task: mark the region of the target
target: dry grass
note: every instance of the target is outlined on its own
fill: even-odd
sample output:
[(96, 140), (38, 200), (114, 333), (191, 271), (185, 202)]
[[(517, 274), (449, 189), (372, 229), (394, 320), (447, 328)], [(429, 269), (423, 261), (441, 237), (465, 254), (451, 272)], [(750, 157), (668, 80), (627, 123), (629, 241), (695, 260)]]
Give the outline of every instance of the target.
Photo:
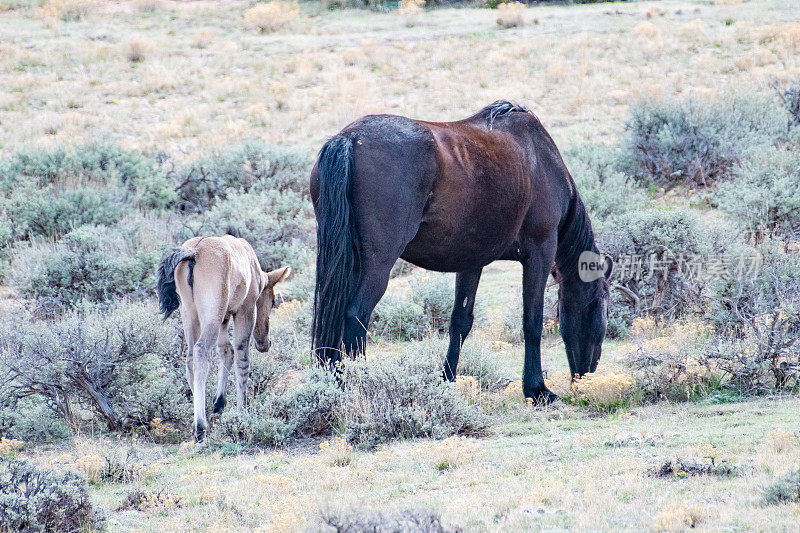
[(641, 39), (656, 39), (661, 37), (661, 30), (656, 26), (652, 23), (647, 21), (643, 21), (638, 24), (633, 28), (633, 32), (635, 36)]
[(150, 44), (144, 40), (139, 38), (135, 38), (126, 41), (121, 44), (121, 51), (126, 60), (132, 63), (139, 63), (144, 61), (148, 52), (151, 48)]
[(407, 25), (412, 25), (416, 22), (420, 15), (424, 10), (425, 0), (401, 0), (398, 6), (397, 13), (406, 20)]
[(37, 11), (37, 15), (42, 18), (58, 20), (66, 22), (75, 21), (79, 21), (86, 18), (93, 11), (99, 7), (99, 3), (95, 0), (49, 0)]
[(135, 5), (137, 10), (141, 13), (153, 13), (163, 8), (163, 2), (160, 0), (136, 0)]
[(655, 525), (657, 530), (662, 531), (683, 531), (689, 528), (694, 528), (698, 526), (702, 520), (704, 515), (702, 507), (698, 505), (689, 505), (681, 503), (682, 504), (672, 505), (665, 508), (658, 513), (655, 518)]
[(258, 29), (262, 32), (267, 33), (276, 31), (284, 26), (289, 22), (299, 17), (299, 4), (295, 1), (282, 1), (276, 0), (263, 4), (259, 4), (246, 11), (244, 15), (244, 22), (246, 27)]
[(598, 411), (612, 411), (627, 404), (634, 392), (635, 380), (628, 374), (608, 366), (600, 368), (595, 372), (574, 380), (572, 384), (572, 394), (576, 401)]
[[(691, 14), (682, 0), (637, 4), (641, 17), (619, 16), (601, 5), (534, 8), (541, 25), (529, 24), (507, 32), (494, 32), (496, 12), (483, 9), (435, 9), (425, 12), (418, 25), (408, 28), (404, 17), (361, 10), (324, 12), (295, 21), (268, 35), (244, 27), (243, 16), (253, 6), (243, 0), (224, 3), (170, 2), (145, 18), (135, 9), (111, 9), (107, 3), (89, 4), (88, 19), (63, 24), (59, 18), (32, 18), (24, 8), (0, 16), (0, 33), (20, 36), (20, 40), (3, 40), (0, 66), (15, 74), (0, 79), (0, 123), (16, 125), (4, 131), (3, 153), (42, 142), (57, 144), (112, 137), (127, 147), (165, 151), (178, 157), (252, 137), (317, 150), (323, 139), (366, 113), (397, 113), (439, 121), (460, 118), (501, 97), (531, 105), (561, 147), (580, 142), (613, 142), (619, 134), (630, 102), (640, 97), (671, 97), (687, 92), (715, 91), (720, 87), (765, 84), (772, 75), (785, 82), (800, 76), (800, 60), (776, 28), (791, 18), (791, 9), (779, 2), (748, 2), (734, 8), (707, 6)], [(134, 70), (117, 47), (130, 39), (145, 39), (152, 47), (144, 62)], [(649, 21), (662, 31), (660, 39), (630, 38), (650, 7), (660, 12)], [(733, 62), (763, 49), (775, 55), (777, 62), (740, 69)], [(682, 34), (680, 27), (696, 18), (707, 27), (703, 40)], [(82, 65), (82, 75), (74, 75), (75, 61)], [(720, 22), (728, 17), (736, 20), (728, 27)], [(30, 103), (48, 101), (44, 110)]]
[(525, 22), (525, 17), (526, 5), (520, 2), (509, 2), (507, 3), (502, 3), (497, 6), (497, 16), (496, 21), (498, 26), (502, 28), (510, 28), (523, 26)]
[(12, 455), (22, 451), (25, 446), (24, 442), (16, 439), (4, 438), (0, 438), (0, 456), (5, 455)]

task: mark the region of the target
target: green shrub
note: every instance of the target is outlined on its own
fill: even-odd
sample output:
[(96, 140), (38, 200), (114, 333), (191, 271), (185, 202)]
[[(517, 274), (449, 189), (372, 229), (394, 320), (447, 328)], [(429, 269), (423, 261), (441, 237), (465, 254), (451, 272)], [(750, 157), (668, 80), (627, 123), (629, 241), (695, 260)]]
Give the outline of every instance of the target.
[(227, 197), (232, 192), (262, 192), (267, 191), (282, 192), (291, 191), (303, 197), (308, 192), (307, 180), (314, 162), (306, 152), (281, 147), (250, 142), (240, 146), (232, 147), (192, 163), (178, 170), (177, 175), (178, 188), (182, 211), (200, 211)]
[(443, 332), (447, 331), (453, 308), (455, 282), (452, 275), (433, 275), (426, 279), (416, 279), (412, 283), (411, 301), (417, 304), (422, 308), (431, 330), (437, 332)]
[[(741, 266), (733, 255), (728, 266), (728, 274), (717, 281), (712, 296), (712, 319), (717, 329), (717, 336), (707, 355), (710, 364), (716, 368), (732, 386), (745, 393), (759, 393), (777, 390), (800, 390), (800, 339), (797, 334), (800, 329), (800, 294), (797, 289), (800, 284), (800, 257), (786, 252), (783, 243), (767, 240), (757, 248), (757, 263)], [(750, 272), (750, 266), (758, 267)]]
[[(35, 396), (19, 398), (7, 393), (6, 387), (0, 387), (0, 391), (5, 395), (0, 401), (0, 438), (18, 439), (29, 443), (51, 442), (69, 437), (71, 432), (64, 422), (41, 398)], [(0, 376), (6, 378), (5, 373), (2, 369), (7, 367), (6, 363), (0, 358)]]
[(611, 256), (615, 264), (613, 279), (621, 289), (614, 291), (609, 313), (612, 318), (619, 318), (624, 323), (628, 323), (637, 316), (654, 315), (669, 319), (701, 310), (703, 292), (706, 282), (705, 278), (697, 274), (696, 265), (703, 265), (712, 251), (697, 218), (690, 212), (674, 209), (627, 213), (616, 220), (617, 230), (605, 232), (598, 241), (598, 247)]
[(782, 103), (785, 110), (788, 114), (787, 121), (790, 130), (800, 125), (800, 85), (796, 85), (784, 88), (781, 88), (775, 80), (773, 83), (773, 87), (776, 91)]
[(346, 363), (343, 377), (345, 394), (338, 411), (346, 439), (350, 442), (364, 448), (370, 448), (389, 440), (422, 437), (444, 438), (456, 434), (480, 434), (485, 426), (482, 413), (476, 408), (469, 406), (456, 390), (454, 384), (442, 380), (441, 354), (436, 343), (422, 343), (406, 349), (400, 356), (368, 359), (357, 359)]
[(175, 324), (161, 321), (153, 304), (126, 304), (113, 309), (92, 309), (71, 313), (58, 321), (37, 321), (25, 314), (5, 319), (0, 329), (0, 373), (3, 377), (2, 393), (14, 410), (24, 398), (37, 397), (73, 427), (82, 422), (75, 413), (92, 414), (95, 425), (101, 423), (111, 428), (130, 429), (148, 427), (153, 419), (184, 424), (191, 414), (188, 389), (184, 378), (183, 363), (177, 356), (178, 346)]
[(316, 278), (314, 261), (306, 265), (292, 265), (292, 273), (288, 281), (282, 282), (276, 290), (276, 297), (280, 302), (299, 301), (312, 301), (315, 290)]
[(800, 502), (800, 469), (791, 471), (784, 476), (765, 488), (763, 492), (764, 501), (768, 504), (796, 503)]
[(157, 163), (138, 152), (125, 150), (114, 144), (105, 142), (98, 142), (75, 148), (72, 158), (79, 174), (87, 176), (90, 182), (106, 185), (117, 183), (129, 191), (135, 193), (137, 201), (141, 207), (153, 209), (164, 209), (176, 199), (176, 193), (165, 172)]
[(0, 523), (3, 529), (28, 532), (43, 531), (77, 532), (89, 529), (99, 529), (103, 527), (104, 519), (91, 505), (85, 482), (78, 474), (71, 472), (53, 472), (41, 470), (25, 460), (3, 456), (0, 460)]
[(284, 384), (284, 379), (289, 366), (285, 360), (275, 350), (275, 345), (274, 334), (271, 333), (272, 341), (272, 345), (269, 352), (265, 354), (255, 352), (250, 354), (250, 371), (248, 385), (248, 398), (254, 398), (280, 390)]
[(0, 191), (8, 194), (18, 188), (46, 188), (51, 185), (62, 189), (89, 186), (111, 189), (118, 188), (131, 196), (140, 207), (162, 209), (174, 201), (176, 194), (163, 169), (154, 161), (135, 151), (123, 150), (113, 143), (98, 142), (76, 147), (70, 151), (63, 148), (22, 151), (16, 153), (0, 165)]
[(603, 145), (584, 145), (567, 150), (563, 155), (583, 200), (589, 211), (594, 230), (598, 232), (613, 224), (614, 217), (640, 209), (646, 205), (647, 197), (643, 190), (632, 183), (628, 177), (615, 169), (619, 155), (614, 148)]
[(267, 446), (279, 446), (285, 444), (291, 437), (293, 429), (280, 411), (281, 403), (279, 397), (265, 396), (254, 400), (244, 412), (238, 409), (228, 409), (222, 413), (218, 421), (212, 428), (212, 438), (229, 440), (241, 446), (250, 446), (254, 445)]
[[(422, 307), (430, 330), (439, 333), (448, 331), (450, 319), (453, 310), (455, 295), (455, 283), (453, 275), (437, 275), (433, 274), (429, 277), (412, 281), (411, 301)], [(485, 321), (486, 315), (483, 303), (478, 299), (475, 303), (474, 309), (475, 323), (480, 324)]]
[[(482, 389), (491, 390), (508, 384), (515, 378), (504, 369), (497, 354), (493, 352), (490, 345), (482, 339), (471, 337), (464, 342), (461, 351), (457, 371), (458, 375), (472, 376), (476, 379)], [(445, 354), (446, 348), (442, 346), (445, 350), (440, 353)]]
[(70, 166), (67, 151), (62, 147), (51, 150), (43, 149), (32, 151), (19, 151), (0, 165), (0, 190), (4, 193), (10, 193), (16, 186), (31, 184), (36, 187), (43, 187), (55, 183), (65, 174), (65, 170)]
[(398, 341), (419, 340), (425, 337), (429, 332), (429, 324), (423, 308), (419, 304), (405, 300), (391, 294), (385, 294), (374, 310), (371, 319), (370, 329), (375, 335), (385, 336)]
[(710, 186), (729, 178), (733, 169), (743, 158), (747, 152), (758, 146), (776, 144), (787, 138), (785, 114), (772, 98), (759, 95), (733, 95), (713, 102), (702, 102), (698, 100), (641, 102), (633, 106), (622, 144), (621, 170), (628, 175), (647, 182), (669, 187), (679, 184), (695, 187)]
[(289, 390), (284, 397), (284, 403), (289, 422), (293, 430), (294, 436), (315, 437), (330, 435), (334, 430), (338, 430), (341, 415), (339, 411), (343, 403), (347, 401), (344, 397), (335, 375), (315, 367), (309, 371), (302, 386)]
[(797, 185), (800, 180), (800, 150), (795, 152), (771, 147), (753, 152), (744, 164), (735, 170), (733, 180), (721, 185), (715, 197), (720, 209), (726, 212), (745, 230), (767, 235), (782, 234), (800, 238), (800, 189)]
[(231, 410), (224, 412), (214, 427), (212, 436), (217, 439), (228, 439), (239, 445), (280, 446), (293, 439), (302, 437), (330, 435), (337, 422), (336, 410), (341, 402), (342, 392), (334, 376), (320, 369), (314, 368), (307, 372), (301, 385), (284, 392), (278, 392), (269, 390), (254, 398), (252, 403), (245, 411)]
[(37, 237), (45, 237), (49, 239), (58, 239), (75, 228), (85, 225), (112, 225), (118, 222), (126, 208), (122, 197), (113, 190), (108, 191), (94, 188), (81, 188), (56, 191), (51, 185), (41, 189), (15, 191), (2, 205), (7, 215), (14, 223), (6, 241), (0, 240), (0, 244), (18, 240), (27, 240)]
[(463, 530), (459, 527), (449, 525), (443, 521), (440, 515), (434, 511), (423, 509), (410, 509), (402, 511), (377, 511), (371, 507), (362, 509), (351, 509), (336, 511), (322, 511), (319, 519), (320, 525), (315, 525), (314, 530), (325, 531), (334, 531), (358, 533), (375, 532), (387, 532), (391, 531), (400, 532), (433, 533), (455, 533)]
[(94, 302), (102, 303), (127, 295), (143, 297), (151, 295), (156, 267), (164, 251), (171, 243), (166, 239), (153, 242), (148, 246), (142, 246), (143, 242), (153, 237), (149, 232), (155, 228), (145, 223), (134, 221), (130, 227), (111, 228), (99, 226), (83, 226), (72, 231), (54, 245), (43, 244), (20, 250), (14, 257), (9, 281), (22, 296), (36, 299), (42, 309), (51, 313), (61, 309), (73, 308), (85, 299)]
[(460, 433), (475, 434), (483, 431), (485, 423), (478, 408), (469, 406), (456, 390), (454, 384), (443, 381), (441, 375), (441, 351), (437, 343), (423, 343), (408, 350), (398, 357), (348, 360), (338, 376), (315, 367), (307, 371), (300, 385), (283, 392), (270, 390), (255, 398), (251, 406), (243, 412), (232, 410), (225, 412), (214, 427), (212, 437), (219, 439), (229, 439), (239, 445), (278, 446), (299, 438), (327, 436), (336, 433), (343, 434), (349, 441), (362, 447), (371, 447), (390, 440), (427, 436), (441, 438)]
[(224, 199), (219, 200), (215, 206), (188, 223), (195, 234), (220, 235), (229, 232), (245, 239), (253, 246), (263, 269), (267, 271), (289, 265), (298, 271), (310, 263), (313, 256), (312, 245), (314, 237), (310, 203), (292, 190), (266, 190), (261, 192), (241, 193), (231, 193)]

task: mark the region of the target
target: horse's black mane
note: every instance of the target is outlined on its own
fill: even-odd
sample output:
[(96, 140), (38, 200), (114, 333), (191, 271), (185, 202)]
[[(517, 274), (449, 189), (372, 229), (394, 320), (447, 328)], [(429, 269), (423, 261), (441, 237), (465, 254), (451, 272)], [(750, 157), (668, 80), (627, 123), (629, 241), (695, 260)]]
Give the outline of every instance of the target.
[(588, 250), (597, 251), (594, 240), (594, 234), (586, 208), (576, 191), (570, 202), (568, 213), (559, 228), (558, 237), (558, 243), (555, 260), (555, 267), (559, 280), (572, 279), (578, 275), (578, 264), (581, 253)]
[(485, 117), (485, 118), (490, 129), (492, 128), (495, 119), (499, 118), (511, 113), (518, 112), (529, 113), (529, 110), (523, 106), (504, 100), (498, 100), (486, 106), (477, 112), (475, 116)]

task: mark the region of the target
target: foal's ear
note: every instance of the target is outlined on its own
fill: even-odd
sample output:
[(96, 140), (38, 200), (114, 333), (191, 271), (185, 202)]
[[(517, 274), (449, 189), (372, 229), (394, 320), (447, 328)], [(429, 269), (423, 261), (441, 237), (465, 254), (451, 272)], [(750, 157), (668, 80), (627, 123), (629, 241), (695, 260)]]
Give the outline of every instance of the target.
[(608, 256), (605, 256), (605, 260), (604, 275), (607, 280), (611, 277), (613, 270), (613, 263), (612, 259)]
[(287, 278), (291, 272), (291, 268), (287, 266), (272, 271), (267, 273), (268, 283), (269, 286), (273, 286)]

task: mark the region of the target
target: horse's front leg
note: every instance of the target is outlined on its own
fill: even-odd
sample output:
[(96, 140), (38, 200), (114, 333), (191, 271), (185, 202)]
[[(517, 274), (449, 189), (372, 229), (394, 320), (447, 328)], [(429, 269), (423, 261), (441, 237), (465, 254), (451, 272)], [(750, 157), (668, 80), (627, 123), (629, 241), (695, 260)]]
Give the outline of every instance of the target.
[(524, 396), (538, 403), (548, 403), (559, 398), (545, 387), (541, 363), (541, 343), (543, 323), (544, 292), (555, 253), (555, 244), (544, 243), (531, 246), (522, 262), (523, 266), (523, 329), (525, 345), (525, 358), (523, 370), (523, 390)]
[(451, 316), (449, 331), (450, 340), (443, 373), (446, 380), (454, 382), (461, 349), (464, 341), (471, 330), (474, 320), (474, 311), (475, 297), (483, 268), (456, 273), (456, 278), (454, 307)]

